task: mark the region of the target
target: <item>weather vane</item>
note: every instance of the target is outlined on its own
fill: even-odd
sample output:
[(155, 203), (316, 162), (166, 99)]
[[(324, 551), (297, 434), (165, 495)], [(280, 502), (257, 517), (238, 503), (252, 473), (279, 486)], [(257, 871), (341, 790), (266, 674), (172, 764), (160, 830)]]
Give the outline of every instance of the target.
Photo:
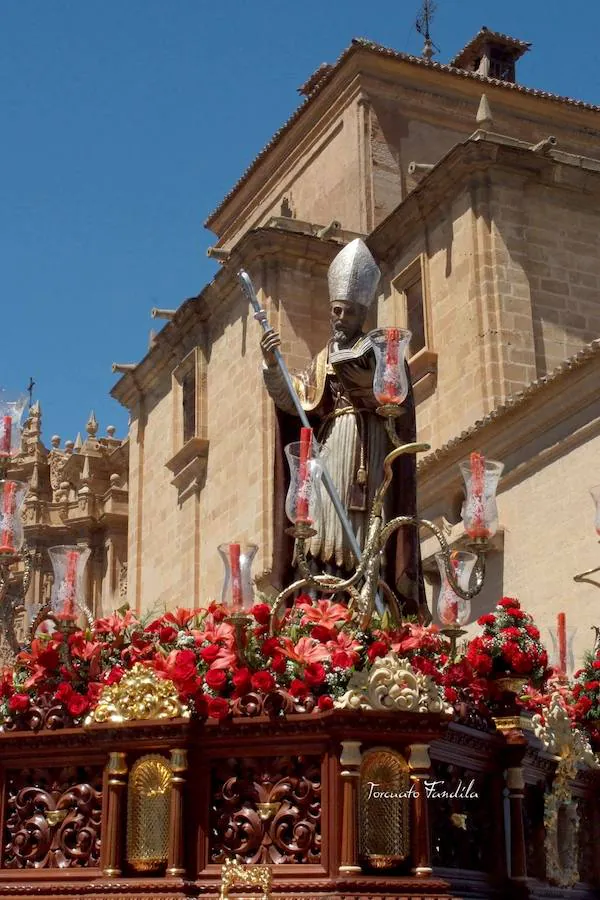
[(29, 393), (29, 408), (31, 408), (32, 404), (32, 402), (33, 390), (36, 385), (35, 381), (33, 379), (30, 375), (30, 379), (29, 384), (27, 388), (27, 392)]
[(434, 50), (439, 52), (439, 48), (432, 42), (430, 32), (430, 26), (433, 20), (434, 15), (437, 9), (437, 4), (432, 0), (423, 0), (422, 9), (416, 20), (415, 26), (417, 31), (425, 37), (425, 43), (422, 54), (426, 59), (430, 59), (434, 55)]

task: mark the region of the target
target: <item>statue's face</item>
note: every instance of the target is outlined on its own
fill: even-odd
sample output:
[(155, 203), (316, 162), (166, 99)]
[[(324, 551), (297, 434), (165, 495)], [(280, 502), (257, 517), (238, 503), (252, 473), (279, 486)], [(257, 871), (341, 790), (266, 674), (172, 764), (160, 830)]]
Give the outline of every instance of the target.
[(352, 339), (359, 334), (366, 317), (367, 309), (362, 305), (339, 300), (332, 300), (330, 306), (330, 319), (332, 330), (332, 334), (335, 341), (341, 346), (349, 344)]

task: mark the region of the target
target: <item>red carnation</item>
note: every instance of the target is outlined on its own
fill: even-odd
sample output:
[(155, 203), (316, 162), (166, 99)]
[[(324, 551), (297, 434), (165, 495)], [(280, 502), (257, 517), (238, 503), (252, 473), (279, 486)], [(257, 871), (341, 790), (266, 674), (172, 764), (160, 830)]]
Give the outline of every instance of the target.
[(600, 682), (597, 680), (593, 680), (584, 682), (584, 689), (587, 691), (593, 691), (597, 690), (600, 685)]
[(530, 637), (535, 640), (538, 640), (540, 636), (540, 633), (537, 627), (533, 625), (525, 625), (525, 630)]
[(270, 692), (275, 686), (275, 681), (270, 672), (264, 670), (254, 673), (251, 677), (251, 685), (254, 690), (264, 693)]
[(595, 669), (600, 669), (600, 659), (597, 659), (593, 661), (592, 666)]
[(453, 703), (458, 699), (458, 693), (455, 688), (448, 686), (445, 689), (445, 696), (447, 701)]
[(318, 662), (314, 663), (311, 663), (306, 666), (304, 670), (304, 680), (309, 687), (313, 687), (322, 684), (325, 680), (326, 673), (322, 664)]
[(477, 625), (484, 626), (490, 624), (494, 624), (495, 620), (495, 615), (490, 613), (481, 616), (477, 620)]
[(592, 702), (587, 696), (583, 695), (578, 700), (575, 706), (575, 711), (577, 715), (584, 716), (589, 711), (592, 706)]
[(294, 679), (291, 683), (289, 689), (288, 688), (290, 694), (297, 699), (302, 699), (306, 697), (309, 692), (307, 686), (304, 682), (299, 679)]
[(217, 691), (221, 691), (225, 686), (227, 682), (227, 674), (221, 669), (216, 670), (209, 670), (205, 676), (205, 684), (211, 689)]
[(226, 718), (229, 714), (229, 703), (227, 699), (220, 697), (212, 698), (208, 701), (207, 708), (207, 712), (209, 717), (219, 720)]
[(261, 625), (265, 625), (269, 623), (271, 615), (271, 608), (265, 603), (254, 604), (250, 611), (257, 622)]
[(204, 648), (199, 651), (202, 660), (210, 665), (215, 661), (220, 652), (220, 648), (218, 644), (212, 644)]
[(492, 669), (492, 660), (488, 655), (481, 653), (477, 653), (470, 661), (477, 672), (482, 675), (489, 674)]
[(517, 608), (509, 608), (505, 610), (506, 614), (512, 618), (519, 620), (525, 619), (526, 615), (521, 609)]
[(388, 651), (388, 646), (382, 641), (376, 641), (367, 649), (367, 656), (370, 662), (374, 662), (375, 659), (386, 655)]
[(87, 698), (78, 693), (73, 692), (67, 703), (67, 709), (70, 715), (74, 717), (80, 716), (87, 711), (89, 704)]
[(331, 661), (333, 668), (347, 669), (352, 667), (354, 661), (353, 656), (346, 651), (340, 650), (333, 653)]
[(271, 637), (263, 642), (262, 647), (262, 652), (264, 656), (268, 657), (273, 656), (276, 652), (280, 651), (280, 645), (278, 639), (275, 637)]
[(20, 713), (24, 712), (29, 708), (30, 702), (29, 695), (21, 693), (15, 693), (10, 698), (8, 702), (8, 707), (11, 712)]
[(497, 605), (504, 608), (515, 608), (519, 609), (520, 607), (519, 601), (513, 598), (503, 597)]
[(521, 631), (515, 626), (508, 626), (508, 627), (501, 629), (500, 633), (507, 636), (519, 638), (521, 635)]
[(319, 696), (317, 703), (319, 710), (326, 711), (332, 709), (334, 705), (333, 700), (330, 696), (325, 695), (320, 697)]

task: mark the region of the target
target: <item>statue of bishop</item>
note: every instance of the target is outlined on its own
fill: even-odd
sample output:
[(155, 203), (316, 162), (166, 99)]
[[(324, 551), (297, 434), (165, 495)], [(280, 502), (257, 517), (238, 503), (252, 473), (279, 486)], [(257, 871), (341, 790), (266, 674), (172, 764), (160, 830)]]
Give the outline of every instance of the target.
[[(330, 307), (331, 338), (303, 373), (292, 376), (294, 387), (311, 422), (318, 442), (327, 448), (326, 463), (333, 482), (346, 509), (360, 547), (364, 546), (372, 501), (383, 476), (383, 460), (392, 448), (382, 417), (376, 414), (377, 401), (373, 394), (375, 359), (370, 340), (363, 327), (380, 279), (380, 270), (363, 240), (355, 239), (343, 248), (333, 261), (328, 272)], [(397, 533), (396, 546), (387, 545), (382, 575), (397, 594), (405, 613), (429, 619), (422, 580), (418, 534), (416, 528), (404, 528)], [(318, 532), (307, 544), (308, 553), (322, 570), (344, 577), (352, 571), (356, 562), (329, 496), (322, 490), (322, 519), (314, 524)], [(395, 462), (395, 476), (387, 498), (385, 516), (416, 515), (416, 463), (414, 455), (406, 455)], [(279, 333), (271, 329), (263, 335), (261, 342), (264, 382), (278, 409), (284, 413), (297, 415), (273, 353), (280, 345)], [(414, 400), (411, 387), (403, 405), (404, 413), (396, 422), (400, 439), (407, 443), (416, 440)]]

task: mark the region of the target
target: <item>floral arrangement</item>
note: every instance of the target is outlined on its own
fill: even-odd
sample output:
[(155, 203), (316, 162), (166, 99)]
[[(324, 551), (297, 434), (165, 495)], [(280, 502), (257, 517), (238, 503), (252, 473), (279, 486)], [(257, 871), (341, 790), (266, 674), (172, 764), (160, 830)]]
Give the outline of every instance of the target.
[(478, 624), (483, 627), (483, 633), (469, 642), (466, 657), (476, 673), (481, 676), (520, 676), (525, 677), (534, 684), (541, 685), (548, 672), (548, 655), (540, 640), (540, 634), (531, 617), (521, 609), (518, 601), (513, 598), (504, 597), (498, 603), (494, 612), (481, 616), (478, 620)]
[(574, 720), (586, 729), (589, 735), (592, 746), (596, 749), (600, 749), (600, 653), (594, 654), (590, 653), (586, 656), (583, 668), (575, 672), (572, 693), (574, 701), (572, 709)]
[(376, 614), (367, 629), (359, 631), (348, 607), (330, 600), (314, 601), (304, 594), (287, 610), (275, 636), (268, 634), (272, 608), (264, 602), (253, 605), (244, 635), (243, 663), (238, 652), (234, 627), (227, 619), (227, 609), (213, 602), (207, 609), (170, 611), (146, 625), (127, 608), (95, 622), (91, 630), (71, 629), (38, 631), (32, 641), (18, 656), (15, 668), (3, 672), (0, 684), (0, 725), (25, 721), (42, 698), (78, 723), (95, 707), (104, 686), (116, 684), (137, 662), (152, 668), (159, 677), (172, 680), (181, 699), (196, 716), (223, 719), (231, 714), (234, 702), (251, 693), (265, 695), (282, 690), (294, 700), (296, 709), (328, 711), (344, 693), (353, 672), (367, 670), (376, 659), (392, 651), (411, 661), (413, 667), (441, 681), (440, 670), (447, 659), (443, 652), (446, 645), (435, 626), (424, 627), (410, 623), (394, 628)]

